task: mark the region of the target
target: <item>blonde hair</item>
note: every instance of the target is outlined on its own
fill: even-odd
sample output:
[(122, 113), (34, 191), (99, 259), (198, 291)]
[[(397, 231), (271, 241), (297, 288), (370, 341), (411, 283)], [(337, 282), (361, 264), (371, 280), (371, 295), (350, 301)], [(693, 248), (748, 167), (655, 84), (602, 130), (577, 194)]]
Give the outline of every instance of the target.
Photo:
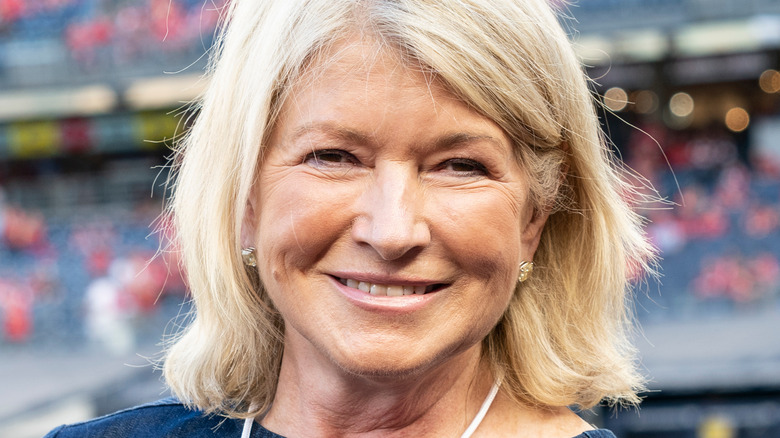
[(587, 409), (601, 401), (636, 403), (642, 384), (630, 342), (631, 315), (628, 302), (631, 275), (648, 269), (654, 255), (642, 232), (640, 220), (625, 200), (630, 191), (602, 138), (587, 80), (556, 17), (544, 0), (452, 0), (433, 2), (407, 0), (312, 0), (256, 1), (232, 0), (212, 58), (210, 85), (199, 105), (200, 114), (178, 150), (179, 167), (171, 209), (196, 310), (194, 319), (169, 349), (164, 367), (165, 379), (182, 400), (205, 411), (243, 418), (265, 410), (274, 397), (283, 347), (283, 322), (253, 271), (245, 269), (240, 256), (243, 217), (267, 138), (290, 87), (299, 79), (303, 69), (339, 39), (357, 30), (393, 49), (411, 64), (436, 76), (456, 95), (502, 127), (515, 143), (518, 157), (532, 176), (531, 193), (536, 208), (551, 211), (534, 260), (537, 267), (531, 279), (520, 285), (500, 322), (484, 341), (483, 352), (496, 373), (504, 376), (503, 389), (519, 402), (541, 406), (578, 405)]

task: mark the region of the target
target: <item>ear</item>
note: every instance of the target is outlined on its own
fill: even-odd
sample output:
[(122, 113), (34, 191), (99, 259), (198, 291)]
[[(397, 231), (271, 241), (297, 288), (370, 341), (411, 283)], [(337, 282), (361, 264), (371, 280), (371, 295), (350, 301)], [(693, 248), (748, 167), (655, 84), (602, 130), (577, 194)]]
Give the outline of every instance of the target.
[(541, 235), (544, 227), (550, 214), (550, 208), (534, 208), (530, 215), (528, 221), (524, 223), (524, 227), (521, 231), (521, 241), (525, 258), (528, 261), (532, 261), (536, 250), (540, 241)]
[(256, 214), (259, 210), (254, 190), (251, 190), (247, 200), (242, 221), (240, 240), (242, 248), (252, 247), (256, 246), (257, 223), (258, 215)]
[[(543, 230), (550, 215), (552, 210), (552, 204), (536, 207), (534, 208), (528, 221), (524, 226), (521, 236), (521, 241), (526, 259), (531, 262), (538, 247)], [(559, 148), (563, 151), (564, 157), (559, 168), (559, 181), (558, 192), (566, 184), (566, 180), (570, 170), (569, 159), (570, 147), (567, 140), (560, 143)]]

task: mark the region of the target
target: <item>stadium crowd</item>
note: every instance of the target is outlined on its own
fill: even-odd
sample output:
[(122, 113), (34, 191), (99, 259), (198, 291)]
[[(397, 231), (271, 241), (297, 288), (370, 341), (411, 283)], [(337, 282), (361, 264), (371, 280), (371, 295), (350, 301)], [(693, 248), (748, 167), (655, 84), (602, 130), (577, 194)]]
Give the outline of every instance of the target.
[(648, 178), (655, 188), (675, 205), (648, 209), (641, 211), (649, 220), (648, 231), (663, 256), (661, 293), (651, 294), (647, 317), (666, 317), (693, 312), (703, 315), (716, 315), (741, 309), (766, 305), (777, 306), (780, 292), (780, 164), (775, 157), (759, 156), (751, 152), (745, 138), (715, 126), (701, 130), (673, 131), (651, 124), (633, 132), (626, 152), (628, 164), (644, 177)]
[(0, 203), (0, 230), (3, 237), (0, 246), (0, 320), (4, 342), (19, 344), (25, 343), (77, 345), (87, 340), (116, 354), (126, 353), (150, 330), (149, 336), (158, 337), (166, 321), (159, 318), (170, 318), (184, 301), (185, 285), (174, 250), (168, 244), (170, 240), (150, 230), (150, 225), (155, 219), (146, 207), (137, 208), (137, 214), (109, 214), (99, 217), (46, 220), (39, 215)]
[(129, 2), (117, 0), (0, 0), (0, 83), (10, 81), (1, 79), (15, 68), (22, 68), (29, 63), (38, 64), (50, 56), (50, 63), (65, 66), (63, 71), (71, 75), (89, 75), (139, 65), (160, 65), (159, 60), (173, 56), (184, 57), (191, 60), (211, 45), (214, 29), (225, 0), (150, 0)]

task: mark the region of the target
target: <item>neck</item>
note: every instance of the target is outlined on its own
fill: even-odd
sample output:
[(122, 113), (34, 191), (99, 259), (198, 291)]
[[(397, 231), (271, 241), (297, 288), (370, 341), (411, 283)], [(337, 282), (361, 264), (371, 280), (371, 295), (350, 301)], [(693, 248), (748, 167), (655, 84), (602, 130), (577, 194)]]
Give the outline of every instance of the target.
[(459, 436), (473, 419), (494, 382), (488, 366), (480, 359), (480, 346), (478, 344), (442, 363), (405, 373), (391, 375), (359, 374), (335, 367), (331, 361), (316, 354), (285, 351), (273, 406), (261, 423), (269, 429), (286, 436), (353, 436), (390, 437), (399, 435), (410, 436)]

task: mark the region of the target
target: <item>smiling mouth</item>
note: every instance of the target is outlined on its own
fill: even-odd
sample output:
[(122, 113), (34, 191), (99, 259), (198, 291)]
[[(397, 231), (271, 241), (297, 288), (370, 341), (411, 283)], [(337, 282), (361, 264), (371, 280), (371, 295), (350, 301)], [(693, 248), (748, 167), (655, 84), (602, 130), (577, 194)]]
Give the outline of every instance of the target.
[(393, 296), (416, 295), (422, 295), (438, 291), (447, 285), (442, 283), (426, 285), (404, 285), (378, 284), (344, 278), (335, 277), (335, 279), (345, 286), (363, 291), (372, 295), (379, 296)]

